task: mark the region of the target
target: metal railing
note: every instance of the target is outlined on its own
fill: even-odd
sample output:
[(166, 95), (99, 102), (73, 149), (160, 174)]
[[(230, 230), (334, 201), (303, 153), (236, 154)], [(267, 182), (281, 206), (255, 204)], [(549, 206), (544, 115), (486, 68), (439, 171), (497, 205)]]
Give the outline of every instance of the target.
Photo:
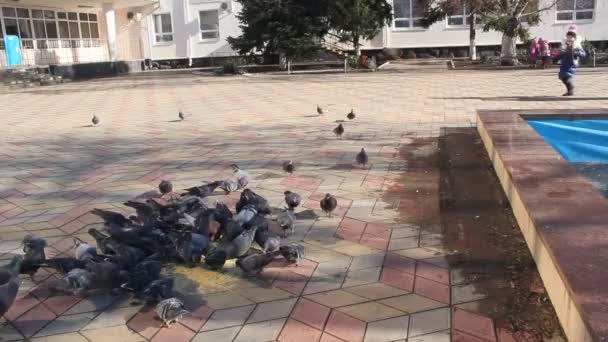
[[(22, 66), (58, 64), (67, 64), (87, 62), (95, 62), (108, 60), (108, 53), (104, 46), (104, 42), (99, 39), (21, 39), (22, 55)], [(4, 41), (0, 38), (0, 68), (7, 67)]]

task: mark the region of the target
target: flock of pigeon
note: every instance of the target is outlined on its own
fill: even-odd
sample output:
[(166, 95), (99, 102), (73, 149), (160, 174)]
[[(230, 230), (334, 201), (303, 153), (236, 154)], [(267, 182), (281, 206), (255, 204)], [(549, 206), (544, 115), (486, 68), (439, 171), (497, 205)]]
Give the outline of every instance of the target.
[[(81, 296), (96, 291), (131, 292), (138, 303), (157, 304), (156, 312), (168, 327), (188, 312), (180, 300), (172, 297), (174, 278), (161, 276), (163, 263), (181, 263), (192, 267), (203, 264), (211, 270), (222, 270), (227, 260), (236, 259), (236, 265), (248, 276), (255, 276), (280, 255), (290, 264), (297, 264), (304, 256), (304, 246), (296, 243), (282, 244), (281, 238), (293, 233), (296, 219), (295, 209), (301, 204), (301, 196), (295, 192), (284, 191), (286, 207), (274, 217), (282, 231), (280, 235), (269, 229), (268, 217), (272, 214), (268, 201), (247, 187), (250, 180), (250, 174), (233, 163), (231, 176), (225, 179), (186, 189), (181, 193), (174, 192), (172, 182), (164, 180), (158, 186), (160, 193), (147, 198), (126, 201), (124, 205), (135, 210), (135, 214), (127, 217), (121, 213), (102, 209), (94, 209), (90, 212), (104, 220), (104, 229), (89, 228), (88, 232), (96, 242), (96, 248), (74, 237), (74, 255), (70, 257), (59, 257), (47, 258), (45, 254), (46, 241), (42, 238), (30, 235), (23, 238), (23, 255), (15, 256), (8, 266), (0, 269), (0, 317), (7, 311), (16, 297), (20, 284), (19, 274), (33, 275), (41, 268), (51, 268), (63, 275), (54, 290)], [(223, 203), (216, 201), (214, 207), (209, 200), (219, 188), (226, 194), (237, 191), (242, 191), (234, 213)], [(320, 201), (320, 209), (330, 216), (337, 206), (336, 198), (328, 193)], [(363, 148), (356, 156), (357, 164), (367, 165), (368, 157)], [(295, 164), (290, 160), (283, 163), (283, 171), (291, 175), (295, 172)], [(333, 132), (340, 138), (345, 131), (341, 123)], [(261, 252), (250, 251), (254, 242), (259, 246)], [(347, 116), (350, 121), (356, 117), (352, 110)], [(99, 124), (99, 118), (95, 115), (92, 121), (94, 125)], [(324, 112), (318, 105), (317, 111), (320, 116)], [(179, 116), (183, 121), (184, 116), (180, 111)]]

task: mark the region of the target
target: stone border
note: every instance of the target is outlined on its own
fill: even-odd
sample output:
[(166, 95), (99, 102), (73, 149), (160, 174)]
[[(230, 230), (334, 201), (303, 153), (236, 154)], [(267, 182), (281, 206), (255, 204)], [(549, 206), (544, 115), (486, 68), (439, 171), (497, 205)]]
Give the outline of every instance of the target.
[(608, 341), (608, 250), (608, 200), (583, 176), (578, 173), (575, 167), (562, 158), (525, 120), (531, 116), (535, 118), (566, 118), (571, 119), (608, 117), (608, 109), (585, 109), (581, 110), (536, 110), (478, 111), (477, 120), (478, 130), (518, 222), (568, 339), (573, 342)]

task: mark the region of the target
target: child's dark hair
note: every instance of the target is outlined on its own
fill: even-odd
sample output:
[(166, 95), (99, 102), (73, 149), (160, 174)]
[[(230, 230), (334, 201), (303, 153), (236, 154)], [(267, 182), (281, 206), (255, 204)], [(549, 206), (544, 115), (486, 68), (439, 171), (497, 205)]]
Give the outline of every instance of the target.
[(572, 31), (568, 31), (566, 35), (567, 36), (575, 37), (576, 39), (577, 35), (576, 32)]

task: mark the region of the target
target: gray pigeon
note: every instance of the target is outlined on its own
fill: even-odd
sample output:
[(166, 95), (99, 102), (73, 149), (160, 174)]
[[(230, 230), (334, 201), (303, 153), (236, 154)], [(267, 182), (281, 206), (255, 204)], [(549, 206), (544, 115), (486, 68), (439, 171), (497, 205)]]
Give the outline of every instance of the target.
[(181, 121), (185, 120), (185, 115), (180, 111), (178, 114), (178, 116)]
[(234, 218), (234, 222), (235, 221), (241, 225), (246, 225), (252, 221), (256, 216), (258, 213), (254, 205), (249, 204), (242, 208)]
[(100, 119), (95, 115), (93, 116), (91, 121), (93, 125), (98, 125), (100, 121)]
[(219, 186), (226, 194), (230, 194), (230, 193), (238, 190), (239, 188), (239, 184), (237, 180), (233, 178), (229, 178), (225, 180), (224, 180), (220, 186)]
[(201, 186), (188, 188), (184, 190), (187, 192), (181, 195), (183, 195), (187, 194), (190, 195), (199, 196), (197, 197), (204, 198), (210, 196), (215, 190), (217, 188), (221, 186), (223, 182), (221, 181), (215, 181)]
[(24, 257), (20, 267), (20, 273), (25, 274), (29, 274), (31, 278), (36, 273), (40, 266), (46, 259), (44, 248), (46, 247), (46, 241), (42, 238), (27, 234), (22, 240), (23, 246)]
[(245, 171), (239, 168), (239, 166), (235, 164), (232, 164), (231, 167), (232, 168), (234, 172), (232, 176), (237, 182), (238, 186), (238, 190), (240, 190), (246, 188), (249, 183), (251, 178), (248, 172)]
[(283, 169), (286, 173), (293, 174), (294, 170), (295, 172), (295, 167), (292, 160), (288, 160), (283, 163)]
[(214, 269), (221, 269), (227, 260), (238, 258), (243, 256), (249, 251), (257, 230), (256, 225), (248, 230), (243, 231), (241, 234), (231, 241), (226, 240), (221, 242), (205, 259), (205, 264)]
[(319, 106), (321, 105), (317, 105), (317, 111), (318, 115), (320, 115), (324, 114), (324, 110)]
[(241, 194), (238, 202), (236, 203), (235, 208), (237, 212), (240, 212), (245, 206), (249, 205), (253, 205), (258, 212), (258, 214), (262, 216), (271, 214), (270, 206), (267, 200), (250, 189), (245, 189)]
[(263, 269), (266, 266), (272, 262), (280, 253), (280, 251), (275, 251), (273, 252), (268, 252), (261, 254), (252, 254), (245, 257), (237, 260), (236, 264), (246, 275), (250, 276), (259, 274)]
[(288, 229), (292, 234), (294, 233), (295, 223), (296, 219), (295, 214), (292, 210), (288, 209), (284, 209), (282, 212), (277, 215), (277, 222), (280, 227), (281, 228), (283, 233), (283, 237), (286, 237)]
[(300, 205), (301, 201), (301, 196), (298, 194), (290, 191), (286, 191), (284, 192), (285, 198), (284, 197), (285, 201), (289, 209), (293, 210)]
[(269, 230), (259, 230), (259, 228), (254, 237), (255, 241), (264, 252), (273, 252), (279, 249), (280, 245), (280, 240), (278, 236), (274, 233)]
[(60, 284), (60, 289), (72, 293), (73, 295), (80, 296), (84, 294), (87, 290), (91, 289), (94, 285), (94, 275), (89, 271), (84, 269), (76, 268), (69, 271), (61, 280)]
[(356, 116), (354, 112), (354, 109), (351, 109), (351, 110), (347, 115), (348, 120), (352, 120), (355, 119)]
[(344, 134), (344, 126), (340, 123), (333, 131), (335, 135), (341, 139), (343, 134)]
[(337, 206), (337, 201), (335, 197), (331, 194), (327, 193), (324, 198), (320, 200), (320, 206), (323, 212), (327, 213), (330, 218), (332, 213), (336, 208)]
[(121, 284), (121, 288), (131, 291), (138, 292), (144, 289), (148, 285), (152, 282), (159, 279), (161, 271), (162, 266), (160, 262), (155, 260), (145, 260), (135, 266), (134, 270), (129, 274), (129, 278), (127, 282), (123, 284)]
[(161, 301), (157, 304), (156, 308), (156, 312), (159, 317), (164, 323), (167, 328), (170, 328), (171, 323), (175, 323), (185, 315), (190, 313), (186, 310), (183, 302), (176, 298), (169, 298)]
[(96, 248), (74, 237), (73, 239), (75, 246), (74, 254), (76, 259), (81, 261), (90, 260), (94, 260), (98, 256)]
[(364, 166), (368, 163), (369, 159), (367, 154), (364, 149), (363, 147), (360, 152), (357, 154), (356, 159), (357, 163)]
[(173, 186), (171, 182), (167, 180), (162, 180), (159, 184), (158, 188), (161, 193), (161, 194), (165, 194), (169, 193), (173, 191)]
[(22, 281), (19, 276), (21, 265), (23, 261), (23, 257), (19, 256), (14, 256), (10, 264), (4, 267), (0, 268), (0, 318), (9, 310), (15, 299)]
[(282, 256), (291, 264), (298, 264), (300, 260), (301, 260), (305, 257), (304, 250), (304, 246), (299, 244), (288, 244), (290, 245), (281, 246), (279, 250)]
[(154, 281), (144, 288), (144, 290), (137, 294), (137, 297), (143, 299), (145, 303), (151, 303), (158, 302), (171, 296), (173, 292), (174, 278), (163, 278)]

